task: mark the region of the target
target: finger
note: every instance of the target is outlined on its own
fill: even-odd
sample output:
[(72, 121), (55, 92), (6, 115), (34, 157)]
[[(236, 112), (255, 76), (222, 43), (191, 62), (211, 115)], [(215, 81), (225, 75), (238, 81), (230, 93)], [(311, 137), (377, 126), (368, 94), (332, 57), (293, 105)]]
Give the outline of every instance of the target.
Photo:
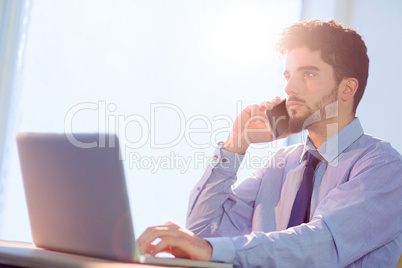
[[(164, 230), (175, 229), (179, 228), (179, 226), (173, 222), (169, 221), (161, 225), (149, 227), (145, 230), (141, 236), (137, 239), (137, 243), (139, 244), (143, 244), (146, 240), (150, 239), (149, 237), (156, 234), (155, 233), (155, 232)], [(151, 243), (153, 241), (152, 239)]]
[(149, 253), (148, 249), (150, 245), (153, 240), (149, 241), (153, 235), (152, 235), (154, 231), (152, 229), (156, 227), (148, 227), (141, 235), (137, 240), (138, 251), (142, 254), (147, 253)]
[(154, 250), (152, 249), (156, 246), (153, 244), (149, 244), (147, 247), (145, 252), (143, 253), (148, 254), (152, 254), (150, 253)]
[(277, 103), (281, 101), (283, 99), (278, 96), (277, 96), (273, 99), (274, 100), (272, 101)]
[(262, 102), (259, 106), (259, 109), (262, 110), (264, 110), (265, 111), (268, 104), (269, 106), (270, 102), (271, 101), (266, 101)]
[(147, 228), (145, 232), (139, 237), (137, 241), (138, 245), (138, 250), (142, 253), (146, 253), (149, 245), (157, 238), (161, 238), (169, 233), (169, 228), (166, 226), (154, 226), (156, 227), (151, 227)]
[(160, 242), (155, 245), (154, 246), (151, 252), (151, 255), (155, 256), (157, 254), (161, 252), (173, 253), (172, 252), (171, 247), (175, 245), (170, 244), (172, 243), (172, 239), (169, 238), (171, 237), (165, 237), (165, 238), (160, 241)]
[(259, 106), (255, 104), (250, 106), (251, 114), (251, 118), (253, 121), (255, 117), (259, 115), (258, 114)]
[[(177, 257), (184, 258), (190, 258), (191, 256), (196, 257), (197, 253), (202, 252), (202, 248), (197, 246), (191, 246), (198, 243), (201, 239), (195, 236), (190, 235), (193, 233), (182, 230), (177, 232), (176, 232), (171, 236), (167, 236), (163, 238), (160, 242), (155, 245), (151, 253), (153, 255), (155, 255), (162, 252), (166, 252), (172, 254)], [(197, 252), (196, 254), (194, 251), (195, 249)], [(205, 243), (204, 240), (201, 241)], [(211, 245), (207, 242), (209, 246)]]
[[(260, 121), (264, 121), (263, 122), (267, 121), (267, 119), (265, 113), (265, 109), (264, 112), (259, 113), (261, 114), (256, 115), (252, 118), (252, 122), (255, 122), (258, 121), (257, 123), (259, 124), (255, 125), (254, 126), (253, 128), (260, 128), (258, 127), (261, 122)], [(251, 123), (251, 122), (247, 122), (250, 123)]]
[(171, 221), (169, 221), (164, 224), (162, 225), (164, 226), (168, 226), (172, 228), (180, 228), (180, 226), (175, 223)]
[(269, 110), (270, 110), (282, 101), (284, 99), (281, 99), (281, 98), (277, 96), (278, 97), (275, 97), (272, 101), (267, 104), (266, 109)]
[[(165, 239), (156, 245), (151, 253), (154, 256), (162, 252), (171, 254), (176, 257), (179, 258), (191, 258), (191, 257), (188, 252), (189, 251), (189, 247), (180, 247), (180, 245), (177, 240), (173, 238), (168, 240)], [(207, 258), (204, 259), (207, 260)]]

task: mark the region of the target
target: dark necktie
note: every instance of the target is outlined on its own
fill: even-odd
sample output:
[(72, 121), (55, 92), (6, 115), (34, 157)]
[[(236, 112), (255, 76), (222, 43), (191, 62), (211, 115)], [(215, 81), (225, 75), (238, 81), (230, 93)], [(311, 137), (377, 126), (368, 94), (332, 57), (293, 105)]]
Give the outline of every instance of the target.
[(309, 218), (309, 213), (311, 201), (312, 192), (313, 188), (313, 180), (314, 172), (316, 167), (319, 162), (319, 160), (308, 151), (306, 154), (307, 156), (306, 166), (305, 167), (301, 184), (294, 201), (288, 226), (287, 228), (299, 225), (308, 222)]

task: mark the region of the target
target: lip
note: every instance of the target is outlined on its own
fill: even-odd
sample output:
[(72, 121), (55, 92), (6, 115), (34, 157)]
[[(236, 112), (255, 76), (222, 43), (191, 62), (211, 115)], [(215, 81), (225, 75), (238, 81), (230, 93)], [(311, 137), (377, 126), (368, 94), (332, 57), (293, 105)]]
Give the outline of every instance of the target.
[(288, 109), (296, 109), (300, 108), (303, 104), (303, 103), (296, 101), (288, 101), (288, 104), (287, 102)]

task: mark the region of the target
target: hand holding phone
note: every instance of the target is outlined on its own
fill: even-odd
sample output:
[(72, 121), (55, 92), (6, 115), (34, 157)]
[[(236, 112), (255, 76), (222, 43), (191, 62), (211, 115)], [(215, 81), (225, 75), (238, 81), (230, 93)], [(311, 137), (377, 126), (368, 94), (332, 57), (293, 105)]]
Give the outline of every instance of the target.
[(274, 138), (276, 139), (288, 131), (289, 127), (289, 115), (286, 108), (286, 99), (285, 99), (280, 102), (280, 103), (276, 105), (270, 110), (266, 110), (266, 114), (271, 131)]

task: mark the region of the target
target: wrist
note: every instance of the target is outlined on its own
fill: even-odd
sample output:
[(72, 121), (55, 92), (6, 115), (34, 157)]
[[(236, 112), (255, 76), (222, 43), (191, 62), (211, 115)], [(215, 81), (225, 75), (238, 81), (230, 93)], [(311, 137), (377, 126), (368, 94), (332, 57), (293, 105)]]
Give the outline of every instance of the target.
[(250, 144), (245, 139), (241, 138), (235, 138), (235, 137), (230, 135), (228, 139), (223, 143), (222, 149), (226, 150), (230, 152), (238, 154), (243, 155), (245, 154)]
[(209, 261), (211, 260), (213, 248), (209, 241), (205, 239), (202, 239), (205, 246), (205, 254), (206, 252), (205, 259), (206, 257), (205, 261)]

